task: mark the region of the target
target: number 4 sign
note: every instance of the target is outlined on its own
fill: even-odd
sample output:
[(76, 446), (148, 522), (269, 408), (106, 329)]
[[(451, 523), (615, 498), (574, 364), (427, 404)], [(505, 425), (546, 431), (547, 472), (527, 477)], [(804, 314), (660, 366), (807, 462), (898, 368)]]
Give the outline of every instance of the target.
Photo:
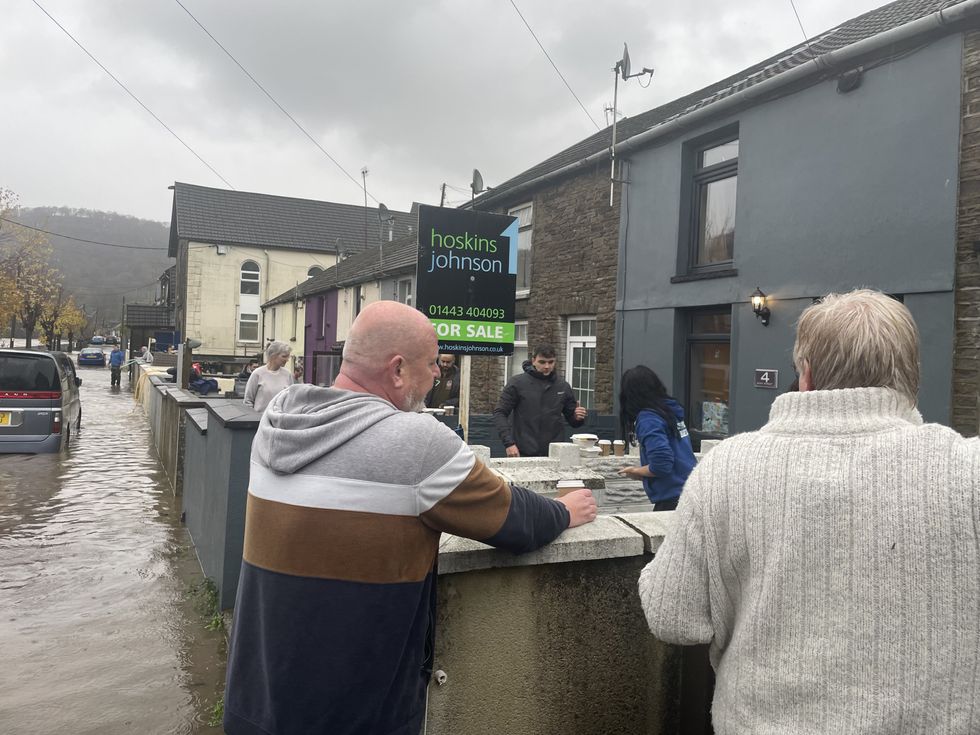
[(755, 369), (754, 380), (754, 386), (758, 388), (775, 389), (778, 387), (778, 370), (770, 369)]

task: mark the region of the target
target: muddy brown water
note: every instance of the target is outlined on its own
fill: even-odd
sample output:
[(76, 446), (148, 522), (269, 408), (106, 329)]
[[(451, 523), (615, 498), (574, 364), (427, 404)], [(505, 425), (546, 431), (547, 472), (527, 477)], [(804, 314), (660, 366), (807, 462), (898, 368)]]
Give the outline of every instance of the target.
[(203, 578), (186, 530), (179, 522), (179, 506), (151, 446), (147, 420), (133, 400), (124, 376), (122, 392), (109, 388), (109, 369), (82, 369), (82, 428), (69, 451), (58, 455), (0, 455), (0, 733), (7, 735), (57, 733), (219, 733), (221, 728), (208, 726), (224, 685), (224, 633), (207, 628), (211, 617)]

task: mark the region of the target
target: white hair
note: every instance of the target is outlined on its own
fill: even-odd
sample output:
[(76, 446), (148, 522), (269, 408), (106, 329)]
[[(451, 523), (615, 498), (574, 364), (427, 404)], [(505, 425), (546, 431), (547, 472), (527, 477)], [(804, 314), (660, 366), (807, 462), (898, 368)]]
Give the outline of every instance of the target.
[(287, 343), (280, 341), (273, 341), (265, 348), (265, 355), (266, 361), (270, 360), (274, 357), (280, 355), (284, 355), (288, 356), (291, 352), (291, 346)]

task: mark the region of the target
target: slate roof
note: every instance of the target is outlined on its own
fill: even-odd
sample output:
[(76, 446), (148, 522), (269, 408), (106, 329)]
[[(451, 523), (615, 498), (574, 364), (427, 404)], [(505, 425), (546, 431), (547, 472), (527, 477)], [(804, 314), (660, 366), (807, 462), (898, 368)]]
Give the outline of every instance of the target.
[(351, 256), (341, 261), (306, 281), (263, 304), (264, 307), (291, 301), (297, 298), (304, 299), (319, 293), (380, 278), (414, 271), (417, 262), (418, 248), (416, 233), (412, 233), (384, 244), (382, 248), (374, 247)]
[[(270, 248), (336, 253), (338, 237), (345, 252), (356, 252), (364, 249), (365, 235), (365, 207), (320, 201), (214, 188), (175, 182), (168, 256), (176, 258), (178, 239), (188, 239), (207, 243), (256, 246)], [(412, 212), (392, 211), (395, 237), (404, 236), (413, 230), (418, 222), (414, 204)], [(367, 247), (376, 247), (379, 242), (378, 208), (367, 207)]]
[[(618, 122), (617, 143), (688, 114), (803, 64), (818, 56), (890, 30), (945, 8), (960, 4), (963, 0), (898, 0), (861, 15), (795, 46), (702, 89), (633, 117), (624, 118)], [(474, 205), (505, 199), (508, 192), (519, 186), (608, 149), (612, 141), (612, 127), (609, 126), (497, 186), (475, 199)]]

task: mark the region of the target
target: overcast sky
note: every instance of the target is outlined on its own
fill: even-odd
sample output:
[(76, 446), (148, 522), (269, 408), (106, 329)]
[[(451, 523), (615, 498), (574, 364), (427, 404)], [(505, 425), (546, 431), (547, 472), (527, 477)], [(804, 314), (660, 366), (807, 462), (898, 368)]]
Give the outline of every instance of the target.
[[(201, 22), (358, 183), (363, 166), (368, 167), (367, 191), (390, 208), (407, 210), (413, 201), (438, 204), (441, 183), (466, 191), (473, 167), (480, 169), (488, 186), (502, 182), (597, 130), (561, 81), (509, 0), (362, 0), (358, 2), (275, 0), (180, 0)], [(225, 184), (134, 101), (30, 0), (5, 0), (0, 15), (0, 185), (18, 193), (22, 206), (80, 206), (169, 222), (174, 180), (224, 188)], [(85, 48), (236, 189), (357, 204), (364, 194), (260, 92), (174, 0), (38, 0)], [(656, 67), (653, 84), (644, 90), (635, 80), (620, 86), (620, 113), (634, 115), (716, 81), (803, 40), (790, 0), (690, 0), (686, 3), (640, 0), (515, 0), (517, 6), (596, 123), (605, 128), (604, 106), (612, 104), (612, 68), (627, 41), (634, 69)], [(810, 37), (885, 3), (879, 0), (794, 0)], [(447, 194), (453, 204), (469, 196), (451, 188)]]

